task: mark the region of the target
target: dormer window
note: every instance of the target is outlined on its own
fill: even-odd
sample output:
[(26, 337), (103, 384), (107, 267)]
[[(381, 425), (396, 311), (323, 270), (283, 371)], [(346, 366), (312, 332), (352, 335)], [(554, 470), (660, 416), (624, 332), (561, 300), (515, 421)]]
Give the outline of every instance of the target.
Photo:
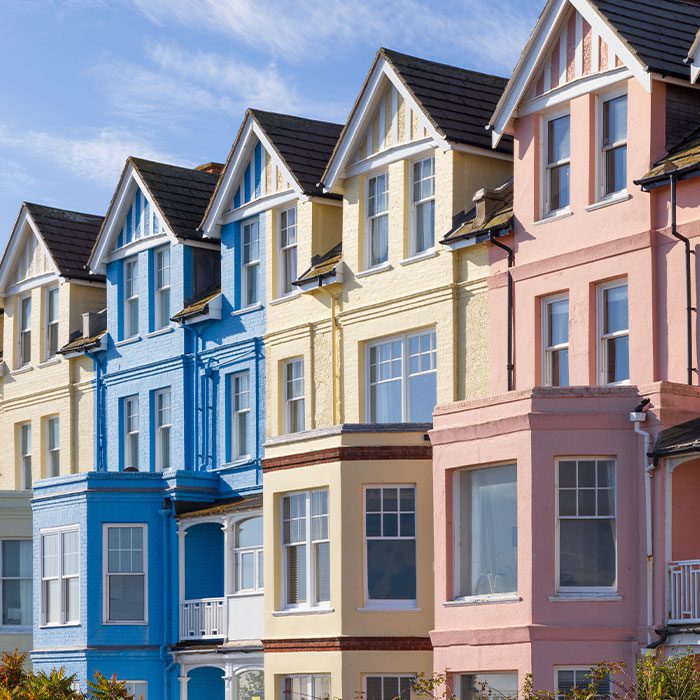
[(545, 179), (544, 188), (545, 192), (544, 211), (545, 215), (552, 215), (568, 208), (570, 204), (570, 115), (566, 114), (548, 120), (545, 125)]
[(627, 185), (627, 96), (623, 95), (602, 101), (602, 128), (601, 157), (602, 178), (601, 197), (608, 197), (621, 192), (625, 190)]
[(138, 260), (135, 258), (124, 261), (124, 294), (123, 317), (124, 338), (130, 338), (138, 335), (139, 317), (138, 276)]
[(383, 173), (369, 178), (367, 192), (367, 215), (366, 244), (367, 248), (366, 261), (367, 268), (371, 268), (386, 262), (388, 258), (388, 173)]
[(23, 367), (29, 365), (31, 361), (31, 297), (27, 296), (20, 299), (20, 307), (19, 346), (19, 358), (18, 367)]
[(412, 166), (412, 228), (411, 255), (416, 255), (428, 250), (434, 246), (435, 212), (435, 163), (434, 156), (414, 162)]

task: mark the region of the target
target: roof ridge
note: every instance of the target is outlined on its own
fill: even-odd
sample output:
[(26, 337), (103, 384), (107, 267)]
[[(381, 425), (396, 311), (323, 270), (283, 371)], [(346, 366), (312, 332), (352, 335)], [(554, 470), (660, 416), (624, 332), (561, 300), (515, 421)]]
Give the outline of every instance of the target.
[(258, 114), (277, 117), (282, 117), (286, 119), (293, 119), (293, 120), (309, 122), (331, 126), (340, 127), (342, 128), (343, 124), (329, 121), (285, 113), (249, 107), (248, 111), (254, 116)]
[(130, 161), (135, 164), (142, 163), (176, 169), (189, 172), (193, 174), (198, 173), (208, 176), (218, 177), (218, 175), (201, 170), (200, 170), (195, 166), (185, 166), (168, 163), (162, 161), (158, 161), (137, 156), (128, 156), (127, 161)]
[(102, 219), (104, 215), (85, 212), (53, 206), (24, 200), (22, 204), (27, 207), (35, 207), (47, 210), (69, 214), (76, 214), (81, 216)]

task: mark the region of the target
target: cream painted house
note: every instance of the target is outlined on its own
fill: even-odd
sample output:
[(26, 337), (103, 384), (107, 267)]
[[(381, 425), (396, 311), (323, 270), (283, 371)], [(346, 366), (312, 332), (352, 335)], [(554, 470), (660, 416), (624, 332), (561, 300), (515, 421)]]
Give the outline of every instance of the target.
[[(432, 450), (427, 437), (435, 404), (485, 395), (489, 389), (487, 281), (489, 249), (483, 241), (448, 247), (441, 242), (475, 211), (474, 197), (484, 188), (497, 188), (511, 176), (512, 158), (508, 142), (493, 151), (484, 127), (507, 81), (381, 49), (322, 176), (323, 191), (341, 198), (320, 208), (313, 201), (296, 205), (296, 246), (299, 274), (290, 289), (279, 290), (275, 265), (268, 266), (266, 351), (267, 439), (264, 466), (265, 570), (265, 695), (271, 700), (300, 695), (350, 697), (361, 691), (371, 700), (384, 700), (411, 693), (410, 680), (417, 672), (432, 673), (432, 648), (429, 633), (433, 626)], [(277, 230), (271, 229), (268, 257), (275, 261)]]
[(28, 649), (31, 645), (32, 601), (32, 522), (29, 502), (33, 482), (40, 479), (64, 475), (94, 468), (92, 361), (85, 357), (66, 359), (59, 352), (73, 334), (82, 334), (84, 324), (95, 326), (95, 314), (105, 306), (104, 279), (91, 277), (84, 267), (102, 221), (101, 217), (25, 203), (21, 208), (0, 265), (0, 295), (3, 309), (0, 420), (0, 434), (4, 435), (0, 449), (0, 576), (0, 649)]

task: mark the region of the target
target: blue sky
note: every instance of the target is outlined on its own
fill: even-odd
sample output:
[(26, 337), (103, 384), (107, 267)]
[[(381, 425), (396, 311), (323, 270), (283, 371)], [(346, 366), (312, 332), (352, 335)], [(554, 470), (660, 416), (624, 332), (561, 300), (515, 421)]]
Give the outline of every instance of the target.
[(379, 45), (435, 60), (508, 76), (545, 0), (327, 0), (315, 3), (310, 0), (2, 0), (0, 19), (0, 217), (0, 244), (4, 245), (23, 199), (93, 213), (104, 213), (128, 154), (185, 165), (224, 160), (247, 106), (344, 122)]

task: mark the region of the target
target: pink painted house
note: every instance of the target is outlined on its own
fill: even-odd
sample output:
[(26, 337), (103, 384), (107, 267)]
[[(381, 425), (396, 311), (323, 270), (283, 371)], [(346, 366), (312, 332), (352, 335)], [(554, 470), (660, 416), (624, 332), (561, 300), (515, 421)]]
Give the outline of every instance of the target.
[(442, 242), (454, 249), (488, 239), (492, 241), (490, 281), (491, 397), (439, 406), (434, 418), (435, 590), (434, 669), (451, 674), (458, 697), (467, 700), (485, 679), (495, 692), (510, 695), (532, 671), (536, 688), (561, 691), (586, 682), (585, 673), (600, 659), (632, 662), (642, 649), (666, 653), (700, 645), (700, 333), (696, 317), (700, 223), (700, 85), (695, 85), (700, 4), (673, 0), (549, 0), (530, 38), (490, 124), (495, 143), (512, 134), (515, 158), (513, 182), (477, 195), (475, 209)]

